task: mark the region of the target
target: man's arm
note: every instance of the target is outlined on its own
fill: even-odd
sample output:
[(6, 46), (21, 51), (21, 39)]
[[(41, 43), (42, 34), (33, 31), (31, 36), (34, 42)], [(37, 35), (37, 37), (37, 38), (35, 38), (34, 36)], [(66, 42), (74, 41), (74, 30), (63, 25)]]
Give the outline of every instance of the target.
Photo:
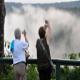
[(30, 57), (29, 52), (27, 49), (28, 49), (29, 45), (28, 40), (26, 36), (26, 31), (25, 30), (21, 33), (23, 33), (26, 43), (26, 45), (24, 45), (24, 49), (26, 54), (26, 59), (28, 59)]
[(23, 45), (23, 48), (26, 49), (29, 47), (29, 43), (26, 35), (26, 31), (24, 30), (22, 33), (24, 36), (25, 41)]
[(28, 40), (26, 36), (26, 31), (25, 30), (22, 32), (24, 36), (26, 42), (28, 42)]

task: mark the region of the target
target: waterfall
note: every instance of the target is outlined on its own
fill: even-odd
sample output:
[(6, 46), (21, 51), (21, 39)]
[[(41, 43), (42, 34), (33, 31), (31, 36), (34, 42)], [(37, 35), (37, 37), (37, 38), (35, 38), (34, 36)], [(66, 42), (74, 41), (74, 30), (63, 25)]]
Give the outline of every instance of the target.
[[(22, 32), (25, 29), (27, 33), (27, 35), (29, 42), (30, 45), (29, 50), (31, 57), (32, 58), (36, 58), (36, 41), (39, 36), (38, 35), (38, 30), (40, 26), (44, 25), (45, 18), (46, 19), (50, 22), (51, 30), (51, 34), (48, 35), (50, 35), (48, 43), (50, 47), (51, 57), (54, 58), (64, 58), (64, 55), (67, 53), (76, 52), (80, 52), (80, 17), (76, 16), (78, 15), (73, 13), (75, 12), (69, 12), (71, 11), (61, 9), (57, 9), (53, 7), (52, 6), (47, 8), (48, 9), (39, 6), (39, 7), (27, 4), (22, 4), (21, 6), (15, 5), (7, 5), (6, 8), (7, 12), (5, 20), (4, 35), (5, 42), (6, 41), (12, 42), (10, 41), (14, 39), (14, 31), (16, 27), (17, 29), (17, 27), (21, 29)], [(49, 5), (47, 4), (43, 5), (45, 6)]]

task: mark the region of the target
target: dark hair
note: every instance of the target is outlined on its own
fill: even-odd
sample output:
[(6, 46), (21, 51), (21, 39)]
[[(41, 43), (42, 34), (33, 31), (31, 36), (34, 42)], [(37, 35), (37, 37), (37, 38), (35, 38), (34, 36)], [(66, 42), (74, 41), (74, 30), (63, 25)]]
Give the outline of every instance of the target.
[(38, 33), (40, 38), (45, 38), (45, 32), (46, 34), (44, 27), (42, 25), (39, 29), (39, 32)]

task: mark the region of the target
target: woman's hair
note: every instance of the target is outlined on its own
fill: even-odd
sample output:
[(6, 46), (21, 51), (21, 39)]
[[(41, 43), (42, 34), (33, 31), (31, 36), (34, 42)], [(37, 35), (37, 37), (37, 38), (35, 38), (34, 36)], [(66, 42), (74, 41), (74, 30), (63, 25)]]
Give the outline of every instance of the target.
[(39, 32), (38, 33), (40, 38), (45, 38), (45, 34), (46, 34), (45, 30), (43, 26), (42, 25), (39, 29)]

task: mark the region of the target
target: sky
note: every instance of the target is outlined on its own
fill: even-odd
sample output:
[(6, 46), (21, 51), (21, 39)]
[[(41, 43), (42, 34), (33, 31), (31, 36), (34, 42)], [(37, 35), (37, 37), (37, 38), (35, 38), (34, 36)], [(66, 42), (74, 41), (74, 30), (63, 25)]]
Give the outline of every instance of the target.
[(5, 0), (5, 2), (15, 2), (28, 3), (52, 3), (59, 2), (63, 2), (76, 1), (80, 1), (78, 0)]

